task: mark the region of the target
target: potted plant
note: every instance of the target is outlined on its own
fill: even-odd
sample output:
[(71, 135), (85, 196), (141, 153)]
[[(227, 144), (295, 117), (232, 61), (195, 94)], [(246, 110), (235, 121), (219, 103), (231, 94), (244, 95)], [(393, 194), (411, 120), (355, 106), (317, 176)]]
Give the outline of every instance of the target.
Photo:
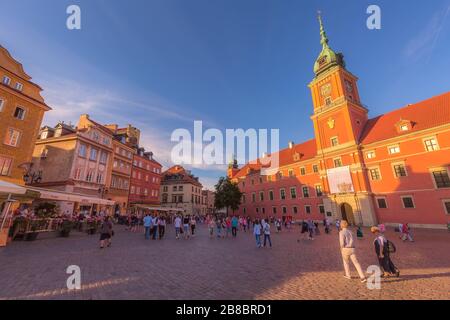
[(36, 231), (38, 230), (40, 225), (40, 221), (38, 220), (30, 220), (28, 221), (30, 228), (31, 232), (26, 233), (25, 238), (24, 240), (29, 241), (34, 241), (36, 240), (39, 233), (39, 232)]
[(66, 219), (62, 221), (59, 228), (60, 236), (63, 237), (69, 237), (70, 233), (74, 226), (74, 225), (73, 221)]

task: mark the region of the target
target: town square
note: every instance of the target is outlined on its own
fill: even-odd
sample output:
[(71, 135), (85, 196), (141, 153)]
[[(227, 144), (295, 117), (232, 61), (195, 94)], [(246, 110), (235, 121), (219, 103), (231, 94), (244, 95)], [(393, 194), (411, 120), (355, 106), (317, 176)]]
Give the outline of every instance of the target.
[[(1, 0), (0, 21), (0, 260), (0, 300), (173, 300), (177, 301), (366, 300), (450, 300), (450, 96), (448, 77), (450, 66), (450, 1), (438, 0), (432, 4), (415, 4), (416, 24), (399, 29), (411, 19), (403, 1), (354, 1), (346, 12), (336, 1), (247, 0), (240, 3), (226, 0), (158, 0), (134, 2), (93, 0), (89, 1), (21, 0), (13, 3)], [(224, 305), (222, 315), (272, 315), (272, 304)], [(203, 305), (178, 304), (176, 314), (207, 317), (219, 311)], [(23, 25), (13, 17), (23, 12)]]

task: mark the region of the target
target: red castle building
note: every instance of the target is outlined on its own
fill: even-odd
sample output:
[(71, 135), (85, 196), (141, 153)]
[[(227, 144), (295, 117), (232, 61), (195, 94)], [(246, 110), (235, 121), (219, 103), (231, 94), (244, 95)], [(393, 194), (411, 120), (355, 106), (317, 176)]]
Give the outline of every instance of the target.
[(369, 226), (381, 223), (389, 224), (408, 223), (412, 226), (436, 228), (445, 228), (450, 219), (450, 92), (419, 102), (371, 119), (368, 118), (368, 111), (361, 102), (357, 84), (357, 77), (347, 70), (343, 56), (330, 48), (321, 18), (319, 16), (322, 50), (314, 65), (315, 77), (309, 85), (312, 96), (314, 111), (312, 116), (315, 138), (300, 144), (289, 143), (289, 147), (278, 152), (279, 169), (265, 169), (258, 160), (239, 168), (236, 162), (229, 167), (228, 176), (237, 183), (244, 194), (238, 214), (263, 217), (274, 216), (280, 218), (297, 220), (308, 219), (321, 220), (327, 217), (331, 219), (346, 219), (351, 223)]

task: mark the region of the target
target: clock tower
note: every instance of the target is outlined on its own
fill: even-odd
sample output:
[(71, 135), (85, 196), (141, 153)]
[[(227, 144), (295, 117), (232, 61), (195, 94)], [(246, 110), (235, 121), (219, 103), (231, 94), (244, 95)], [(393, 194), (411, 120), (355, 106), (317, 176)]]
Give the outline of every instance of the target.
[(329, 41), (323, 25), (322, 17), (319, 15), (320, 33), (322, 50), (315, 62), (314, 67), (315, 76), (313, 80), (309, 85), (313, 99), (314, 113), (311, 118), (314, 124), (314, 128), (318, 151), (324, 153), (358, 144), (361, 133), (368, 118), (368, 110), (361, 104), (357, 84), (357, 77), (347, 70), (345, 63), (343, 53), (336, 53), (329, 45)]

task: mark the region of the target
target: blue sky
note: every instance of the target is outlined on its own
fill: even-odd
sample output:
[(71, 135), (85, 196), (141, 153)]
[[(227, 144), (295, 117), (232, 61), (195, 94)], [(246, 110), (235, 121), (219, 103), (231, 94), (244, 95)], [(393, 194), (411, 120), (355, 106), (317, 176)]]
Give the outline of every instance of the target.
[[(22, 62), (26, 70), (44, 90), (43, 95), (54, 110), (46, 115), (45, 124), (53, 125), (59, 120), (76, 122), (79, 113), (88, 113), (95, 119), (105, 123), (134, 124), (142, 129), (143, 145), (154, 151), (157, 158), (167, 166), (171, 150), (170, 133), (177, 128), (193, 129), (193, 120), (202, 120), (207, 128), (280, 128), (280, 145), (284, 148), (289, 140), (299, 142), (314, 137), (309, 117), (312, 112), (311, 98), (307, 84), (313, 79), (312, 64), (321, 50), (316, 12), (322, 10), (331, 47), (344, 53), (348, 69), (360, 78), (359, 87), (363, 103), (369, 107), (371, 117), (448, 91), (450, 82), (450, 0), (417, 1), (401, 0), (392, 1), (338, 0), (321, 1), (275, 0), (87, 0), (80, 1), (49, 0), (0, 0), (0, 44), (7, 48), (15, 58)], [(80, 5), (82, 12), (82, 31), (69, 31), (66, 27), (66, 7), (71, 4)], [(382, 12), (382, 29), (374, 32), (366, 28), (366, 8), (371, 4), (380, 5)], [(197, 167), (192, 169), (209, 188), (224, 171), (216, 167)]]

